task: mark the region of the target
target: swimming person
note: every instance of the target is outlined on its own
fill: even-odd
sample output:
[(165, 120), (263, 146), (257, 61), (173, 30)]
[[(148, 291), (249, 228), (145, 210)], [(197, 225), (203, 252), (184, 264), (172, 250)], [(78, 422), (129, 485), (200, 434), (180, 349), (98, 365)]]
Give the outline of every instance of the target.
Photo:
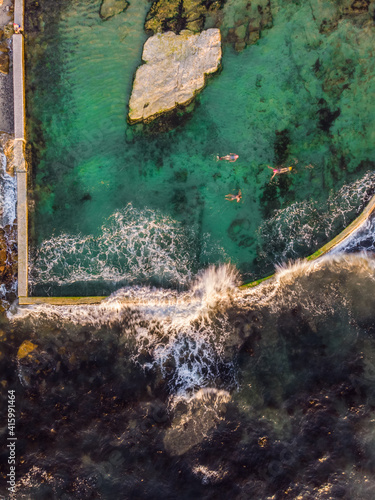
[(239, 155), (230, 153), (231, 154), (222, 157), (218, 156), (217, 157), (217, 161), (222, 160), (226, 160), (230, 162), (235, 162), (239, 157)]
[(237, 195), (229, 194), (228, 193), (225, 197), (226, 200), (231, 201), (237, 200), (237, 204), (241, 200), (242, 196), (241, 190), (240, 189)]
[(293, 167), (292, 166), (286, 167), (281, 167), (283, 168), (278, 167), (274, 168), (268, 165), (266, 166), (272, 170), (273, 170), (273, 174), (270, 180), (272, 180), (275, 176), (276, 175), (290, 172), (291, 171)]

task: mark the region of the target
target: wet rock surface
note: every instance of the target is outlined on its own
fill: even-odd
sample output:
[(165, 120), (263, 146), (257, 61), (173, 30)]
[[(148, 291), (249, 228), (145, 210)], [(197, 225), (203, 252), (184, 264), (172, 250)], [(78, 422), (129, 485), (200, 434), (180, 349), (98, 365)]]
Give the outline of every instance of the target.
[(100, 16), (104, 21), (124, 11), (128, 8), (129, 4), (126, 0), (103, 0), (100, 9)]
[[(234, 361), (239, 385), (236, 389), (219, 389), (216, 380), (185, 395), (177, 386), (168, 384), (160, 367), (152, 362), (157, 353), (151, 348), (143, 368), (136, 338), (137, 328), (151, 341), (154, 328), (159, 331), (159, 350), (170, 344), (171, 322), (156, 315), (151, 318), (126, 306), (106, 309), (90, 308), (42, 308), (21, 312), (18, 317), (0, 316), (0, 357), (1, 409), (6, 408), (6, 391), (16, 389), (18, 454), (17, 499), (40, 498), (134, 498), (145, 499), (182, 498), (285, 499), (320, 499), (335, 498), (372, 500), (375, 483), (373, 468), (374, 424), (373, 420), (375, 359), (373, 300), (363, 301), (363, 297), (373, 298), (374, 278), (360, 260), (350, 259), (346, 262), (330, 261), (305, 273), (289, 272), (260, 295), (242, 295), (242, 301), (222, 302), (218, 308), (210, 309), (213, 330), (200, 330), (198, 318), (191, 322), (188, 335), (206, 342), (225, 316), (229, 316), (235, 329), (224, 339), (220, 335), (218, 342)], [(204, 361), (208, 375), (214, 359), (198, 355), (184, 375), (194, 375)], [(5, 460), (0, 462), (0, 475), (8, 472)], [(178, 356), (172, 371), (180, 369)], [(6, 490), (0, 484), (0, 495)], [(273, 299), (267, 302), (267, 292)]]
[(218, 21), (221, 29), (224, 43), (232, 45), (236, 51), (242, 51), (245, 47), (253, 44), (260, 38), (262, 30), (272, 28), (273, 22), (271, 7), (271, 2), (268, 0), (255, 0), (251, 1), (242, 0), (238, 1), (228, 0), (224, 6), (221, 17)]
[[(13, 161), (13, 137), (6, 133), (0, 132), (0, 145), (1, 161), (4, 162), (2, 166), (4, 170), (0, 172), (0, 220), (3, 227), (0, 227), (0, 282), (1, 286), (0, 293), (0, 302), (3, 307), (8, 308), (10, 304), (15, 298), (15, 291), (17, 275), (17, 230), (15, 218), (15, 185), (15, 175)], [(7, 190), (12, 192), (6, 192)]]
[(338, 26), (338, 23), (342, 20), (348, 19), (355, 25), (362, 28), (367, 25), (371, 26), (373, 23), (375, 8), (375, 4), (374, 0), (344, 0), (341, 2), (322, 3), (311, 7), (315, 19), (319, 27), (319, 32), (328, 34), (335, 30)]
[(221, 29), (224, 42), (233, 45), (237, 51), (243, 50), (246, 46), (256, 42), (259, 38), (263, 29), (272, 27), (272, 17), (270, 0), (255, 0), (251, 1), (245, 0), (218, 0), (214, 1), (188, 0), (159, 0), (153, 4), (147, 17), (145, 25), (146, 31), (156, 33), (171, 31), (178, 33), (183, 29), (199, 32), (208, 27), (215, 27)]
[(172, 31), (178, 33), (185, 28), (194, 32), (198, 32), (203, 30), (205, 23), (206, 17), (215, 15), (224, 4), (226, 0), (159, 0), (154, 2), (147, 16), (145, 26), (146, 31), (154, 33), (160, 33), (168, 31)]
[(155, 35), (147, 40), (145, 44), (142, 57), (145, 62), (137, 71), (129, 104), (129, 119), (131, 123), (142, 120), (146, 121), (162, 113), (170, 111), (178, 105), (187, 105), (193, 98), (196, 92), (204, 87), (206, 75), (213, 73), (219, 68), (221, 57), (221, 44), (220, 31), (216, 29), (210, 29), (196, 35), (186, 30), (177, 35), (172, 32)]

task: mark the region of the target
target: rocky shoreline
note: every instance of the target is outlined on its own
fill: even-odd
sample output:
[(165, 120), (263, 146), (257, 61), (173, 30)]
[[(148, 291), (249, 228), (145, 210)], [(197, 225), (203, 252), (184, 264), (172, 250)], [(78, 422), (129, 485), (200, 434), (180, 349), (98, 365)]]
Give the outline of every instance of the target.
[[(15, 175), (12, 159), (13, 153), (14, 126), (13, 91), (13, 77), (10, 59), (12, 53), (13, 15), (13, 3), (9, 0), (4, 0), (0, 6), (0, 154), (2, 158), (1, 189), (3, 195), (0, 210), (0, 310), (6, 309), (16, 299), (17, 273), (17, 227), (15, 219), (11, 221), (4, 213), (7, 209), (4, 190), (9, 182), (14, 186), (15, 182), (10, 181)], [(11, 213), (15, 212), (15, 200), (11, 199)]]

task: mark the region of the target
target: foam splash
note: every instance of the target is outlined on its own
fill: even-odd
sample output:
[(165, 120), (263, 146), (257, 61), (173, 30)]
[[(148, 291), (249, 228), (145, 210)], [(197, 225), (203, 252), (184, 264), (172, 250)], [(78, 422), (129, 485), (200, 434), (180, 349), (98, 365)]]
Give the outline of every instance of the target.
[(7, 160), (5, 153), (0, 150), (0, 161), (1, 165), (0, 170), (0, 227), (13, 226), (16, 218), (17, 183), (16, 178), (8, 174), (6, 170)]
[(344, 186), (335, 194), (330, 196), (324, 205), (313, 200), (309, 201), (297, 202), (278, 212), (270, 219), (263, 223), (259, 229), (259, 233), (264, 250), (260, 254), (264, 261), (283, 262), (313, 251), (324, 241), (331, 238), (341, 230), (345, 228), (355, 215), (360, 213), (371, 195), (375, 184), (375, 172), (367, 172), (362, 178), (350, 184)]
[(375, 216), (373, 215), (368, 219), (356, 230), (350, 235), (341, 243), (333, 248), (330, 252), (331, 255), (336, 254), (344, 252), (346, 253), (359, 252), (363, 251), (375, 253)]
[(196, 264), (195, 245), (195, 230), (187, 230), (177, 221), (156, 211), (149, 209), (136, 209), (130, 202), (125, 208), (115, 213), (102, 225), (100, 237), (64, 234), (44, 241), (38, 250), (30, 268), (30, 285), (38, 283), (52, 283), (60, 285), (77, 282), (86, 282), (102, 280), (113, 282), (138, 283), (155, 282), (160, 286), (178, 285), (185, 286), (192, 279), (192, 270)]
[[(375, 283), (375, 260), (372, 255), (365, 252), (361, 252), (357, 254), (339, 254), (327, 255), (315, 261), (309, 261), (299, 260), (278, 266), (273, 278), (253, 288), (246, 289), (235, 298), (239, 307), (266, 307), (273, 313), (277, 314), (284, 310), (300, 309), (304, 311), (307, 317), (314, 318), (325, 318), (334, 313), (337, 301), (351, 314), (353, 300), (356, 292), (360, 296), (359, 284), (362, 283), (362, 290), (366, 289), (364, 284), (368, 282), (371, 289)], [(351, 284), (347, 276), (356, 277)], [(342, 290), (351, 290), (351, 293), (344, 294)]]
[[(32, 331), (37, 332), (52, 323), (57, 327), (63, 328), (64, 323), (70, 325), (69, 330), (74, 336), (74, 329), (80, 330), (83, 325), (99, 328), (104, 326), (115, 327), (121, 331), (121, 342), (127, 342), (133, 345), (133, 361), (147, 370), (158, 370), (167, 379), (171, 394), (188, 394), (200, 387), (205, 387), (216, 382), (222, 373), (230, 386), (236, 385), (234, 365), (225, 359), (224, 350), (226, 340), (232, 331), (232, 326), (228, 322), (225, 311), (238, 291), (235, 287), (237, 272), (229, 265), (209, 269), (200, 275), (188, 291), (181, 292), (143, 287), (127, 288), (120, 290), (98, 305), (76, 306), (62, 306), (38, 305), (11, 310), (8, 314), (9, 319), (14, 322), (20, 321)], [(147, 352), (147, 361), (143, 361)]]

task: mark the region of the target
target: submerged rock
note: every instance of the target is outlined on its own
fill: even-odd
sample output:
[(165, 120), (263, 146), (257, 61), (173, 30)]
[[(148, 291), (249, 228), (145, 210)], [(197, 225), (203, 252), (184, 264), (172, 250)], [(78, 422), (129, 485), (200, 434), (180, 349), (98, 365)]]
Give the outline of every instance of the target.
[(316, 6), (312, 5), (311, 7), (313, 12), (315, 21), (319, 26), (319, 31), (322, 33), (328, 34), (337, 29), (340, 20), (345, 19), (349, 19), (359, 27), (364, 27), (366, 24), (373, 27), (373, 20), (375, 9), (375, 0), (343, 0), (340, 2), (333, 2), (326, 5), (322, 8), (320, 5)]
[(270, 0), (254, 0), (250, 2), (246, 0), (237, 0), (236, 2), (230, 1), (225, 4), (222, 13), (222, 18), (219, 23), (222, 33), (223, 41), (232, 45), (236, 51), (241, 51), (247, 46), (254, 44), (260, 38), (262, 30), (271, 28), (273, 24), (273, 20)]
[(106, 20), (126, 10), (129, 5), (129, 3), (125, 0), (103, 0), (100, 9), (100, 17), (105, 20)]
[(9, 50), (7, 45), (6, 42), (2, 42), (1, 44), (0, 42), (0, 72), (4, 74), (8, 74), (9, 72)]
[(205, 84), (205, 75), (213, 73), (219, 68), (221, 57), (221, 38), (219, 29), (210, 29), (198, 34), (193, 34), (185, 29), (178, 35), (170, 31), (164, 34), (158, 34), (148, 39), (144, 46), (142, 58), (146, 63), (137, 69), (129, 105), (129, 122), (149, 121), (160, 114), (170, 111), (179, 105), (187, 105), (194, 97), (197, 91), (201, 90)]

